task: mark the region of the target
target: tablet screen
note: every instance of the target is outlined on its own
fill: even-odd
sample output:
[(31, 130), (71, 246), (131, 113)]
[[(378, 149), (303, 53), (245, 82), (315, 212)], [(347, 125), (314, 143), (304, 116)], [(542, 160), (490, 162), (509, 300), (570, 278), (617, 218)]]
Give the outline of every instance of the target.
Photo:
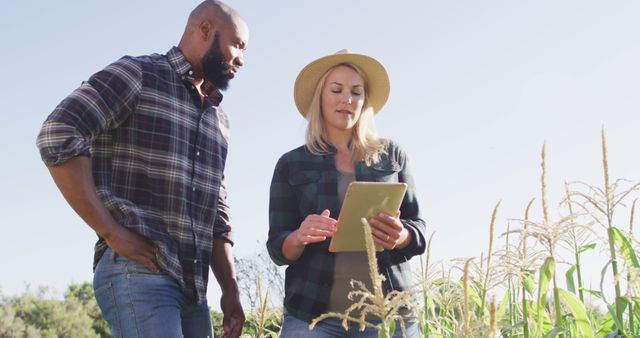
[[(392, 215), (398, 211), (407, 188), (406, 183), (364, 182), (352, 182), (348, 187), (338, 219), (337, 231), (332, 238), (329, 248), (329, 252), (343, 252), (366, 251), (363, 226), (361, 222), (362, 217), (367, 218), (381, 212), (385, 212)], [(376, 251), (383, 251), (382, 246), (376, 243)]]

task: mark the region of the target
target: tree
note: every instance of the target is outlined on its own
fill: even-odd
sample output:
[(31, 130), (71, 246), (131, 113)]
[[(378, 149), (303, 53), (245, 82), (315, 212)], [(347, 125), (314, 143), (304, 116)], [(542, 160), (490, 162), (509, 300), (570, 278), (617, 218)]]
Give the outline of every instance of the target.
[[(258, 275), (262, 281), (262, 285), (267, 287), (269, 292), (270, 306), (281, 307), (284, 294), (284, 275), (281, 268), (273, 263), (264, 249), (258, 253), (248, 257), (234, 258), (238, 283), (242, 301), (247, 309), (253, 309), (259, 307), (259, 297), (257, 287)], [(259, 242), (258, 247), (265, 248)]]
[(111, 337), (106, 323), (102, 317), (94, 297), (92, 288), (90, 283), (70, 285), (63, 300), (58, 300), (47, 297), (47, 289), (41, 289), (36, 293), (28, 291), (19, 296), (4, 298), (0, 301), (0, 338), (19, 338), (26, 337), (30, 338), (45, 337), (59, 338), (70, 337)]

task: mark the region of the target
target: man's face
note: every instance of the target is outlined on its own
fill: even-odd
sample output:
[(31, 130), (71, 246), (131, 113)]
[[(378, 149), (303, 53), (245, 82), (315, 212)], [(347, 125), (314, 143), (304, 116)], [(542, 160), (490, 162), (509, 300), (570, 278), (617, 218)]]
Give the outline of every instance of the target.
[(203, 77), (221, 90), (224, 90), (228, 88), (229, 81), (234, 77), (237, 67), (227, 62), (220, 48), (220, 38), (218, 33), (216, 33), (210, 48), (205, 54), (202, 59)]
[(203, 76), (220, 90), (226, 89), (230, 80), (234, 78), (235, 74), (244, 63), (243, 55), (249, 36), (248, 29), (244, 20), (236, 19), (233, 24), (228, 24), (219, 26), (219, 30), (215, 32), (211, 45), (203, 56), (201, 61), (203, 73)]

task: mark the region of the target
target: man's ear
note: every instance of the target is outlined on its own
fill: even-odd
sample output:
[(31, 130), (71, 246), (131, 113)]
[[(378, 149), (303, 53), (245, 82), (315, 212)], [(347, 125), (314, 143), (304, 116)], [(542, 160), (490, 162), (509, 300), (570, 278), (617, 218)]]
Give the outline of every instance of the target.
[(200, 37), (205, 41), (206, 41), (212, 38), (215, 32), (215, 30), (211, 23), (207, 20), (203, 20), (199, 25), (199, 29)]

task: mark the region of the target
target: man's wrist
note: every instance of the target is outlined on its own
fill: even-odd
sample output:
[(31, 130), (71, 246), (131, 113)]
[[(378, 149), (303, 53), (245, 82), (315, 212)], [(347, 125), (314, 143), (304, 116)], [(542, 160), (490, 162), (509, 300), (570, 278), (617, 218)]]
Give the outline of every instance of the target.
[(239, 290), (237, 282), (235, 278), (231, 279), (230, 279), (223, 284), (225, 285), (220, 285), (222, 294), (239, 294)]
[(110, 242), (113, 238), (118, 237), (118, 233), (121, 232), (123, 227), (115, 222), (105, 222), (103, 226), (98, 230), (102, 230), (99, 232), (94, 228), (100, 237), (104, 239), (105, 241)]

